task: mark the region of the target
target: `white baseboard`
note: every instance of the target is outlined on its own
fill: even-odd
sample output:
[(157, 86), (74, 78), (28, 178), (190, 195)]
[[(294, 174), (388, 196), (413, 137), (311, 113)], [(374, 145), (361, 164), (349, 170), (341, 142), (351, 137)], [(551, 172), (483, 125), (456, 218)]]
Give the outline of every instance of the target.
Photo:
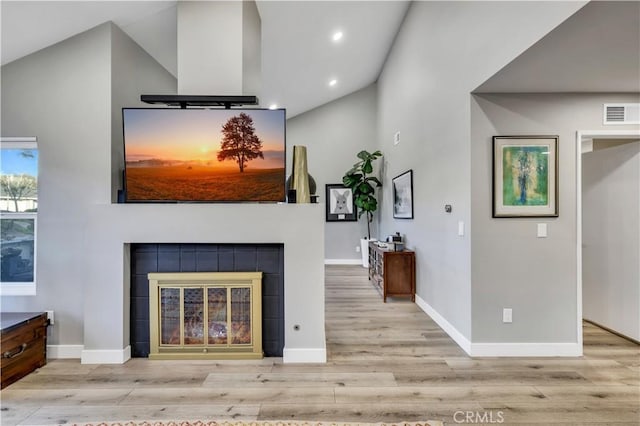
[(283, 363), (326, 363), (326, 348), (304, 348), (290, 349), (284, 348), (283, 353)]
[(84, 347), (83, 345), (47, 345), (47, 359), (79, 359), (81, 358)]
[(425, 301), (416, 294), (416, 304), (428, 315), (471, 357), (578, 357), (583, 355), (582, 348), (579, 343), (472, 343), (464, 336), (460, 332)]
[(582, 356), (582, 347), (577, 343), (472, 343), (470, 356), (475, 357), (577, 357)]
[(127, 346), (126, 348), (119, 350), (82, 350), (81, 363), (84, 364), (123, 364), (131, 358), (131, 347)]
[(325, 259), (324, 262), (325, 265), (362, 265), (362, 259)]
[(460, 346), (467, 354), (471, 355), (471, 342), (450, 323), (443, 317), (432, 307), (418, 295), (416, 293), (415, 300), (417, 305), (430, 317)]

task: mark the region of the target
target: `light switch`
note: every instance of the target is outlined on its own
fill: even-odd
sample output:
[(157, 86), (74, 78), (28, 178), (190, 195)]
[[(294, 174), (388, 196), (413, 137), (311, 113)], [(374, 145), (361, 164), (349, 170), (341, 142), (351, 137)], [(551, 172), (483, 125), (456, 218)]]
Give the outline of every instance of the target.
[(393, 143), (394, 145), (398, 145), (400, 142), (400, 133), (399, 131), (394, 134)]
[(541, 223), (537, 224), (537, 237), (540, 238), (546, 238), (547, 236), (547, 224), (545, 223)]
[(512, 308), (504, 308), (503, 311), (503, 323), (512, 323)]
[(464, 236), (465, 228), (464, 223), (463, 221), (459, 221), (458, 224), (458, 236)]

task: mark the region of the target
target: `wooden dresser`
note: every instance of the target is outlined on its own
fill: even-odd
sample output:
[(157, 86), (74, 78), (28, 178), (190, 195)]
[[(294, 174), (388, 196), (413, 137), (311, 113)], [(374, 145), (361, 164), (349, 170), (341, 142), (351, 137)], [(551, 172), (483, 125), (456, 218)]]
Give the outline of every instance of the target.
[(387, 297), (400, 296), (410, 297), (412, 301), (415, 301), (415, 253), (409, 250), (397, 251), (379, 247), (376, 242), (369, 242), (369, 278), (382, 295), (385, 303)]
[(0, 388), (4, 388), (38, 368), (46, 364), (46, 334), (48, 323), (47, 314), (42, 312), (33, 313), (0, 313), (0, 328), (2, 357), (1, 362), (1, 381)]

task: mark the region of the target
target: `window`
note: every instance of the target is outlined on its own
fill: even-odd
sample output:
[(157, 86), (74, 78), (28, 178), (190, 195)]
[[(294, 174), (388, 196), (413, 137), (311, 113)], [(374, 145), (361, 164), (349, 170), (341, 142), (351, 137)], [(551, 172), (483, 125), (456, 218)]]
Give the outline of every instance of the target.
[(36, 288), (36, 239), (37, 231), (38, 187), (38, 152), (36, 138), (1, 138), (0, 144), (0, 295), (34, 295)]

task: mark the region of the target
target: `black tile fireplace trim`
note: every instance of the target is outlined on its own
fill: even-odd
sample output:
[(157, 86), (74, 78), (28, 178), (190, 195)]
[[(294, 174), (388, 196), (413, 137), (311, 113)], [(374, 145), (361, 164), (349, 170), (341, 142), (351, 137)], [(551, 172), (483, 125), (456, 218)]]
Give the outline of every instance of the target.
[(133, 357), (149, 357), (149, 285), (147, 274), (152, 272), (263, 272), (262, 311), (263, 339), (263, 348), (265, 356), (282, 357), (284, 345), (284, 244), (209, 244), (138, 243), (130, 245), (131, 267), (130, 320), (130, 343)]

